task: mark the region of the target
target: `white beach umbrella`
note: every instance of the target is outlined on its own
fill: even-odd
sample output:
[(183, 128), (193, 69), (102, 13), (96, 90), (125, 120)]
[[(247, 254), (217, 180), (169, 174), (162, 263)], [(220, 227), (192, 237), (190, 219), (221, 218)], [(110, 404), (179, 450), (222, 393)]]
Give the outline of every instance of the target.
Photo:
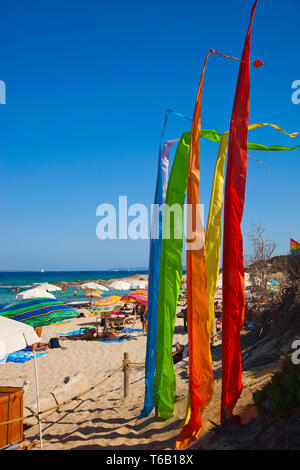
[(116, 290), (130, 290), (132, 288), (130, 283), (123, 281), (115, 281), (110, 284), (110, 288)]
[(94, 282), (90, 282), (81, 285), (80, 288), (84, 290), (97, 290), (108, 291), (110, 290), (106, 287), (100, 284)]
[(141, 280), (133, 280), (135, 281), (131, 281), (131, 288), (136, 289), (146, 289), (148, 285), (147, 281)]
[[(14, 352), (18, 351), (41, 341), (40, 340), (33, 327), (24, 323), (0, 316), (0, 357), (4, 357)], [(40, 416), (39, 391), (38, 382), (38, 378), (36, 358), (35, 350), (33, 347), (34, 357), (35, 373), (36, 393), (38, 416), (40, 435), (40, 441), (41, 449), (43, 448), (42, 435)]]
[(252, 284), (250, 280), (250, 275), (247, 273), (245, 273), (245, 288), (253, 286), (252, 285)]
[(45, 290), (49, 292), (60, 291), (62, 290), (61, 287), (51, 284), (46, 282), (46, 283), (39, 284), (37, 287), (38, 288)]
[(32, 326), (28, 325), (24, 323), (0, 316), (0, 357), (2, 357), (25, 348), (26, 347), (40, 341), (40, 340)]
[[(250, 276), (248, 273), (245, 273), (245, 288), (250, 287), (251, 287)], [(217, 287), (218, 289), (222, 289), (222, 274), (223, 273), (219, 274)]]
[(56, 299), (56, 297), (54, 295), (39, 287), (35, 287), (37, 288), (30, 289), (22, 292), (16, 295), (16, 299), (26, 299), (43, 298), (47, 298)]

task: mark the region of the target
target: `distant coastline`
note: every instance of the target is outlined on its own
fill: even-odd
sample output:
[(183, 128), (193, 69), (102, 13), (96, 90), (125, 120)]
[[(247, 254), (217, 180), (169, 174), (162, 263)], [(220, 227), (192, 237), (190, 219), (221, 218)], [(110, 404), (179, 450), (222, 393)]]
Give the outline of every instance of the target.
[[(91, 270), (82, 270), (78, 269), (68, 270), (46, 270), (42, 271), (42, 274), (50, 273), (69, 272), (71, 273), (76, 272), (124, 272), (122, 271), (128, 272), (126, 271), (131, 272), (148, 271), (148, 268), (139, 267), (137, 268), (117, 268), (109, 269), (95, 270), (97, 269)], [(41, 273), (41, 270), (0, 270), (0, 273)]]

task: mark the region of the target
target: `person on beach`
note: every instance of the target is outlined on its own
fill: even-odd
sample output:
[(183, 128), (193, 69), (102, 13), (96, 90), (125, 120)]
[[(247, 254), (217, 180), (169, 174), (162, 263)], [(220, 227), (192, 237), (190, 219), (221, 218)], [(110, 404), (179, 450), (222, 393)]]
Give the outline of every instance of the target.
[(177, 341), (175, 344), (176, 349), (175, 352), (172, 353), (173, 363), (175, 364), (182, 360), (183, 358), (183, 354), (185, 347), (179, 343)]
[(77, 339), (84, 340), (95, 340), (100, 338), (99, 333), (97, 329), (95, 328), (89, 328), (84, 330), (83, 332), (76, 335), (71, 335), (59, 336), (58, 339), (61, 340), (79, 340)]
[[(37, 343), (33, 343), (35, 344), (31, 345), (31, 349), (37, 351), (46, 351), (50, 349), (50, 348), (48, 343), (43, 343), (39, 342)], [(42, 335), (42, 327), (36, 327), (34, 329), (38, 337), (39, 335), (40, 339)]]
[(119, 335), (115, 329), (108, 327), (108, 323), (107, 322), (105, 328), (104, 326), (104, 330), (101, 334), (99, 331), (99, 327), (95, 328), (90, 328), (83, 332), (76, 335), (64, 336), (59, 336), (58, 339), (61, 340), (96, 340), (105, 339), (114, 340), (127, 339), (131, 337), (129, 335), (125, 335), (119, 336)]
[(219, 302), (217, 300), (214, 304), (215, 317), (218, 318), (220, 318), (222, 315), (222, 308)]
[(128, 335), (119, 335), (119, 333), (115, 330), (112, 328), (107, 328), (107, 329), (103, 331), (99, 338), (102, 339), (113, 340), (130, 339), (130, 336)]
[(120, 309), (120, 311), (129, 311), (130, 310), (127, 304), (125, 303)]
[(187, 323), (187, 307), (183, 310), (184, 314), (184, 331), (187, 331), (188, 330)]
[(147, 307), (146, 305), (142, 305), (140, 311), (140, 317), (142, 324), (142, 333), (147, 332)]

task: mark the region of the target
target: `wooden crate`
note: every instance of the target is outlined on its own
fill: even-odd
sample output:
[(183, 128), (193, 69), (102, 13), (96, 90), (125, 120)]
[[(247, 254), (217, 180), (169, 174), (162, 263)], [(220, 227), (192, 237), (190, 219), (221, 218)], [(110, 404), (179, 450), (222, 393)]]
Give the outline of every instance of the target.
[[(0, 387), (0, 423), (11, 420), (19, 418), (23, 418), (23, 399), (24, 389), (17, 387)], [(23, 441), (23, 419), (9, 424), (0, 425), (0, 448), (1, 448), (9, 444)]]

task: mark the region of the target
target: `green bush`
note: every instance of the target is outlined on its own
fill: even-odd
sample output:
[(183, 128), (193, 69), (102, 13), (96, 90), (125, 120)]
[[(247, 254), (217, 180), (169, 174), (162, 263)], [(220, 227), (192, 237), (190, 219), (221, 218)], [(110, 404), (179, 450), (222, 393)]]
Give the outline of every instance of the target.
[(269, 383), (262, 389), (253, 393), (253, 398), (259, 414), (263, 414), (271, 412), (281, 418), (286, 418), (290, 416), (293, 410), (300, 405), (300, 365), (294, 365), (289, 358), (285, 360), (282, 371), (275, 373)]

